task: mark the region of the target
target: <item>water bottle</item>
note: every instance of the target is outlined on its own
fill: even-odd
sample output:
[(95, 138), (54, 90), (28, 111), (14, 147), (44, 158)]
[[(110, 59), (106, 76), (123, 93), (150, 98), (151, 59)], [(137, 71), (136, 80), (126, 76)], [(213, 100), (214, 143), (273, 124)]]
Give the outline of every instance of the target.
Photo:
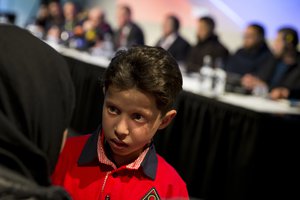
[(213, 90), (215, 95), (218, 96), (224, 94), (225, 90), (226, 82), (226, 73), (223, 69), (223, 62), (221, 58), (217, 58), (215, 62), (214, 79), (213, 77), (214, 82), (213, 86), (214, 84)]
[(212, 80), (214, 73), (214, 71), (211, 64), (212, 64), (212, 60), (210, 55), (205, 55), (203, 59), (203, 65), (200, 70), (200, 91), (205, 92), (211, 92), (212, 90), (213, 84), (213, 80)]

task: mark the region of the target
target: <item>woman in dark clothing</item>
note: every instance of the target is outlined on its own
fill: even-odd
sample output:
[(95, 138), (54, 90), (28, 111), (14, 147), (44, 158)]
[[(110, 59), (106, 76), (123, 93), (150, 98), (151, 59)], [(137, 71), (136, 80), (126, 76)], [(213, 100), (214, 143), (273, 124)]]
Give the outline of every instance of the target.
[(229, 55), (229, 51), (221, 44), (217, 36), (214, 32), (215, 27), (215, 23), (213, 19), (210, 17), (203, 17), (198, 20), (198, 25), (197, 32), (198, 42), (196, 46), (192, 47), (187, 58), (187, 71), (190, 72), (199, 72), (199, 69), (202, 67), (203, 63), (203, 58), (207, 55), (209, 55), (212, 59), (213, 64), (217, 59), (221, 59), (224, 63), (226, 62)]
[(255, 76), (247, 74), (242, 79), (242, 85), (248, 89), (253, 89), (258, 86), (263, 85), (267, 86), (271, 92), (271, 98), (272, 96), (272, 90), (281, 87), (287, 88), (289, 90), (293, 90), (300, 86), (300, 55), (297, 50), (298, 40), (298, 36), (297, 31), (293, 29), (288, 27), (284, 27), (279, 30), (273, 46), (273, 51), (275, 58), (270, 60), (268, 64), (263, 68), (257, 72)]
[(1, 50), (0, 59), (0, 199), (54, 199), (52, 200), (70, 199), (64, 190), (57, 187), (51, 186), (50, 177), (55, 165), (62, 146), (64, 133), (71, 119), (74, 102), (74, 89), (67, 65), (64, 60), (57, 52), (25, 30), (14, 26), (6, 25), (0, 25), (0, 46)]
[(243, 47), (239, 49), (236, 53), (229, 58), (226, 69), (227, 72), (238, 74), (242, 76), (248, 73), (253, 74), (262, 69), (266, 64), (269, 60), (273, 58), (272, 54), (267, 45), (265, 41), (264, 29), (261, 25), (257, 24), (249, 24), (244, 33), (243, 42)]

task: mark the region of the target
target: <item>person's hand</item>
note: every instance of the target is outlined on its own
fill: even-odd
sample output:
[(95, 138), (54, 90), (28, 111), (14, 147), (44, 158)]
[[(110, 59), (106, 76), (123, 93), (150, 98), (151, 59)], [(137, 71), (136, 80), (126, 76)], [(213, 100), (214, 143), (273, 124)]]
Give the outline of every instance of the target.
[(290, 92), (287, 88), (281, 87), (280, 88), (276, 88), (272, 89), (269, 95), (271, 99), (277, 100), (278, 99), (287, 99), (290, 93)]
[(253, 90), (255, 87), (260, 86), (266, 86), (266, 83), (258, 78), (250, 74), (247, 74), (242, 77), (241, 82), (242, 86), (249, 90)]

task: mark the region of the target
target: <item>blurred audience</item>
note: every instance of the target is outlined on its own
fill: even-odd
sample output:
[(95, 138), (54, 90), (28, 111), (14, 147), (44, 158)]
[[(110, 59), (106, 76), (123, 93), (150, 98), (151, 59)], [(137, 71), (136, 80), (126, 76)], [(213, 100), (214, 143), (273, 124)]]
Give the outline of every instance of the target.
[(125, 5), (122, 5), (117, 8), (117, 18), (118, 30), (116, 31), (115, 38), (115, 49), (131, 47), (133, 45), (144, 45), (144, 35), (142, 30), (137, 24), (132, 21), (132, 12), (129, 6)]
[(77, 18), (77, 8), (75, 4), (73, 2), (69, 1), (64, 4), (63, 9), (64, 21), (62, 29), (63, 31), (67, 31), (68, 33), (72, 33), (74, 28), (78, 25), (79, 22)]
[(225, 71), (238, 74), (242, 76), (248, 73), (252, 74), (255, 73), (263, 68), (269, 60), (273, 57), (271, 52), (268, 47), (265, 40), (265, 32), (263, 26), (256, 24), (250, 24), (246, 29), (243, 36), (243, 47), (238, 50), (235, 54), (230, 57)]
[(61, 29), (60, 30), (59, 26), (54, 25), (52, 26), (51, 26), (47, 32), (46, 38), (45, 38), (47, 42), (56, 44), (60, 43)]
[(162, 36), (156, 44), (156, 46), (159, 46), (170, 52), (177, 61), (185, 63), (187, 55), (189, 52), (190, 48), (190, 44), (180, 35), (179, 31), (180, 27), (180, 23), (179, 19), (175, 16), (174, 15), (170, 15), (165, 18), (165, 19), (163, 23), (162, 30), (163, 31)]
[(105, 40), (112, 40), (113, 34), (112, 28), (111, 27), (107, 22), (106, 20), (104, 11), (99, 7), (93, 7), (88, 13), (88, 18), (87, 20), (91, 22), (92, 28), (98, 33), (102, 35)]
[(68, 195), (62, 188), (51, 185), (50, 177), (53, 171), (67, 134), (66, 130), (71, 120), (75, 97), (73, 84), (68, 67), (62, 56), (43, 42), (35, 37), (27, 31), (12, 25), (0, 25), (0, 46), (6, 49), (0, 53), (0, 131), (0, 199), (65, 200), (71, 199)]
[(62, 28), (62, 27), (64, 23), (64, 18), (61, 6), (59, 2), (55, 1), (51, 1), (48, 5), (49, 19), (48, 18), (49, 23), (48, 28), (51, 28), (52, 26), (56, 26), (60, 28)]
[(48, 24), (49, 14), (47, 5), (43, 4), (41, 4), (38, 10), (37, 15), (35, 19), (33, 19), (29, 22), (28, 23), (26, 27), (29, 31), (37, 37), (41, 39), (43, 39), (45, 35), (45, 33), (48, 29)]
[(298, 41), (299, 43), (297, 30), (289, 27), (282, 27), (278, 32), (273, 44), (273, 53), (275, 58), (271, 60), (259, 71), (254, 75), (246, 74), (242, 79), (242, 84), (246, 89), (252, 90), (256, 87), (264, 86), (268, 87), (271, 92), (271, 98), (287, 98), (290, 94), (284, 90), (278, 90), (278, 88), (284, 88), (288, 90), (297, 90), (297, 88), (300, 88), (300, 55), (297, 49)]
[(104, 11), (99, 7), (94, 7), (88, 12), (88, 16), (87, 20), (83, 22), (83, 28), (85, 35), (84, 37), (87, 43), (87, 46), (91, 54), (97, 56), (103, 56), (108, 57), (112, 56), (113, 52), (113, 32), (111, 26), (106, 22), (105, 15)]
[(220, 59), (222, 60), (223, 64), (226, 63), (227, 59), (229, 55), (229, 52), (226, 47), (222, 44), (220, 42), (215, 32), (215, 23), (212, 17), (206, 16), (207, 17), (202, 17), (198, 20), (197, 29), (197, 34), (198, 42), (196, 46), (192, 47), (187, 59), (187, 71), (190, 72), (199, 72), (199, 70), (202, 66), (203, 64), (203, 60), (206, 55), (209, 55), (212, 59), (213, 66), (216, 60), (220, 61)]
[[(271, 52), (266, 43), (264, 27), (256, 22), (248, 25), (243, 34), (243, 45), (231, 57), (228, 50), (219, 40), (215, 30), (215, 23), (213, 18), (208, 16), (199, 18), (197, 22), (197, 44), (192, 47), (189, 44), (180, 34), (180, 20), (174, 15), (167, 15), (162, 24), (162, 36), (155, 45), (161, 47), (167, 50), (174, 56), (177, 61), (185, 66), (187, 72), (198, 72), (203, 65), (204, 58), (209, 56), (211, 67), (224, 68), (228, 73), (227, 83), (238, 85), (238, 90), (248, 93), (257, 94), (255, 91), (260, 91), (260, 93), (266, 93), (270, 91), (270, 97), (275, 99), (282, 98), (300, 98), (299, 67), (299, 54), (297, 50), (298, 40), (297, 30), (287, 27), (279, 30)], [(80, 50), (86, 51), (95, 56), (103, 56), (111, 58), (117, 49), (130, 47), (133, 45), (144, 45), (144, 35), (142, 30), (132, 19), (132, 12), (130, 7), (126, 5), (120, 5), (117, 9), (117, 29), (114, 33), (110, 25), (106, 20), (104, 11), (98, 6), (92, 8), (86, 11), (80, 12), (73, 2), (67, 0), (62, 9), (58, 1), (50, 1), (49, 5), (41, 4), (35, 20), (26, 26), (34, 35), (51, 43), (60, 44)]]

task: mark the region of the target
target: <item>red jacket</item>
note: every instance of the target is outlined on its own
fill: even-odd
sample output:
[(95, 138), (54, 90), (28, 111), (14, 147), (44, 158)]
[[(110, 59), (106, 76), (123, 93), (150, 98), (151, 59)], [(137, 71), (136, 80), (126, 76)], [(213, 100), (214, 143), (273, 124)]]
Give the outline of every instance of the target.
[(142, 161), (138, 169), (134, 169), (124, 166), (114, 169), (109, 165), (99, 162), (97, 151), (98, 146), (97, 142), (100, 134), (95, 134), (69, 138), (60, 156), (59, 160), (52, 178), (54, 184), (63, 186), (70, 194), (74, 200), (105, 200), (110, 199), (115, 200), (128, 199), (132, 200), (137, 199), (188, 199), (188, 193), (184, 182), (173, 167), (168, 164), (163, 158), (156, 154), (154, 145), (151, 145), (146, 155)]

